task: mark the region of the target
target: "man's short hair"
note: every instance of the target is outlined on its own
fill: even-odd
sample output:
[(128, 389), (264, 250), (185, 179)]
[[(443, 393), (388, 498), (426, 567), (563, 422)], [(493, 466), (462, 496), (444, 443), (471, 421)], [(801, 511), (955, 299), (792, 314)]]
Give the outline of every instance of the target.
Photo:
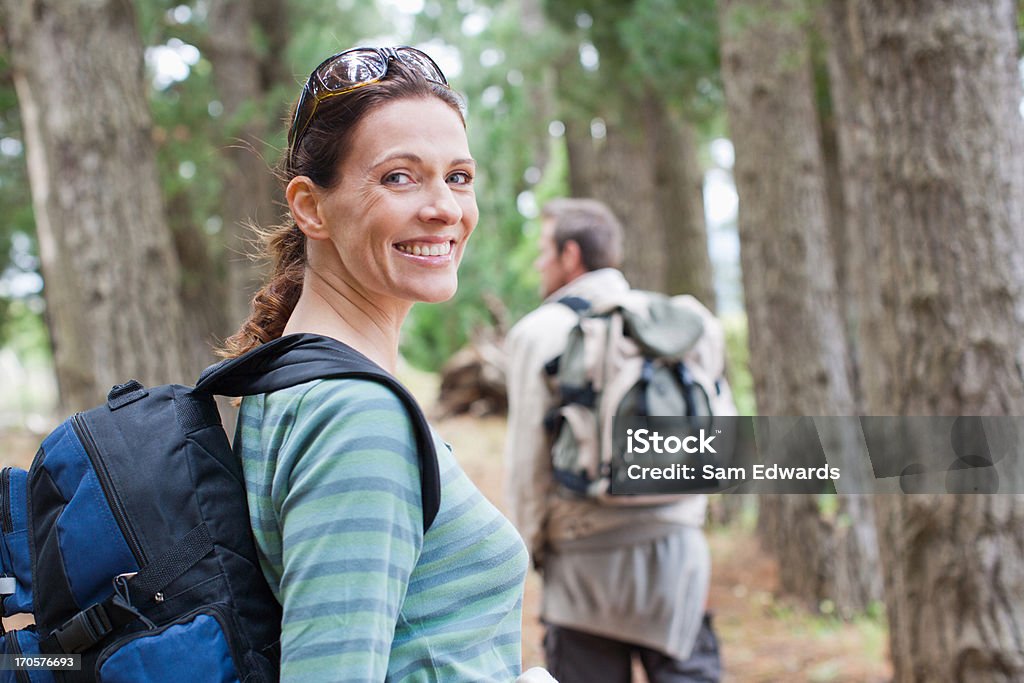
[(542, 219), (550, 219), (554, 222), (553, 238), (559, 253), (563, 250), (565, 243), (571, 240), (579, 245), (583, 264), (587, 271), (610, 267), (618, 268), (621, 264), (623, 232), (622, 225), (609, 207), (602, 202), (592, 199), (563, 198), (549, 201), (542, 209)]

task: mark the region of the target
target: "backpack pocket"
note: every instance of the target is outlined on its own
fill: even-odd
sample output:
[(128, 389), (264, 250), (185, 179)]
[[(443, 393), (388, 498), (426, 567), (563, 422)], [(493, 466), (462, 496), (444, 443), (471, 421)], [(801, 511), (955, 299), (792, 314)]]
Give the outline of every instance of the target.
[(33, 612), (32, 597), (31, 562), (28, 533), (27, 482), (28, 473), (20, 468), (6, 467), (0, 470), (0, 564), (0, 596), (2, 596), (3, 616)]
[(578, 404), (569, 404), (558, 409), (556, 418), (557, 430), (551, 449), (552, 457), (553, 476), (560, 484), (578, 495), (586, 496), (595, 494), (590, 490), (594, 482), (600, 481), (601, 473), (598, 426), (595, 413), (591, 408)]
[(216, 604), (201, 608), (172, 623), (154, 629), (132, 634), (109, 645), (99, 656), (96, 666), (96, 681), (103, 683), (176, 683), (182, 679), (182, 673), (187, 671), (189, 679), (211, 683), (239, 683), (236, 648), (232, 647), (229, 624), (230, 616)]
[[(33, 627), (7, 632), (0, 639), (2, 643), (2, 655), (14, 657), (24, 656), (31, 657), (40, 655), (38, 634)], [(0, 683), (54, 683), (55, 679), (51, 670), (44, 669), (12, 668), (5, 670), (0, 670)], [(17, 665), (17, 659), (11, 663)]]
[(112, 578), (123, 573), (137, 572), (148, 561), (140, 548), (117, 489), (85, 418), (80, 413), (62, 423), (44, 440), (29, 472), (28, 483), (32, 509), (33, 559), (34, 583), (48, 588), (46, 597), (37, 601), (36, 621), (43, 631), (57, 627), (79, 611), (109, 598), (113, 592)]

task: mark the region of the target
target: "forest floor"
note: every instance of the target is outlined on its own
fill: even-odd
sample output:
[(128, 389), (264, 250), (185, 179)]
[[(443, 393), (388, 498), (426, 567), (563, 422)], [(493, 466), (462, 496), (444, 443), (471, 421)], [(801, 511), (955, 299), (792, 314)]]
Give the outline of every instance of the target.
[[(759, 547), (752, 531), (753, 519), (744, 519), (726, 527), (713, 528), (708, 531), (713, 567), (710, 603), (720, 641), (726, 682), (739, 683), (799, 682), (818, 683), (881, 683), (891, 679), (884, 619), (864, 618), (851, 622), (814, 614), (778, 595), (778, 567)], [(502, 460), (505, 419), (460, 417), (434, 421), (438, 431), (452, 446), (464, 469), (493, 503), (503, 509)], [(524, 665), (543, 665), (542, 628), (538, 621), (540, 579), (533, 571), (528, 577), (524, 602)], [(28, 466), (43, 436), (22, 430), (0, 431), (0, 465)], [(420, 397), (431, 394), (413, 387)]]

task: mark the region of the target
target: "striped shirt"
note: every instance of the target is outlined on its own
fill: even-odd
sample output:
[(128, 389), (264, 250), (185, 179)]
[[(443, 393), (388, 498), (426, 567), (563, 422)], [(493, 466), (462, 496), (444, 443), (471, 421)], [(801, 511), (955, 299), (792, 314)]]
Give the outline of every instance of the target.
[(236, 445), (244, 467), (251, 520), (263, 572), (283, 607), (281, 681), (452, 682), (512, 681), (520, 671), (522, 593), (527, 563), (526, 549), (514, 528), (475, 487), (456, 462), (448, 446), (434, 434), (441, 478), (441, 507), (431, 529), (423, 534), (419, 466), (411, 420), (395, 393), (373, 381), (344, 379), (316, 381), (243, 400)]

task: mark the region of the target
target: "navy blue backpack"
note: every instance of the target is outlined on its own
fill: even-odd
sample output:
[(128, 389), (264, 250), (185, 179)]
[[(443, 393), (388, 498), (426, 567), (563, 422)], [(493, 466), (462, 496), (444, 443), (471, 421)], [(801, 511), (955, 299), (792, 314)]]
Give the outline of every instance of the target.
[[(281, 611), (259, 567), (250, 525), (241, 464), (227, 440), (213, 395), (238, 396), (265, 393), (321, 378), (361, 378), (388, 385), (402, 401), (413, 420), (420, 459), (425, 532), (435, 518), (440, 498), (438, 466), (428, 425), (414, 398), (390, 375), (350, 347), (322, 336), (303, 334), (276, 339), (243, 356), (218, 363), (204, 371), (195, 388), (173, 385), (146, 388), (134, 380), (112, 388), (104, 405), (69, 418), (45, 439), (28, 471), (5, 467), (0, 474), (0, 589), (4, 616), (33, 613), (36, 625), (3, 634), (2, 655), (45, 655), (46, 669), (0, 670), (0, 683), (101, 681), (105, 683), (224, 682), (278, 681)], [(80, 670), (59, 669), (65, 654), (80, 654)]]

